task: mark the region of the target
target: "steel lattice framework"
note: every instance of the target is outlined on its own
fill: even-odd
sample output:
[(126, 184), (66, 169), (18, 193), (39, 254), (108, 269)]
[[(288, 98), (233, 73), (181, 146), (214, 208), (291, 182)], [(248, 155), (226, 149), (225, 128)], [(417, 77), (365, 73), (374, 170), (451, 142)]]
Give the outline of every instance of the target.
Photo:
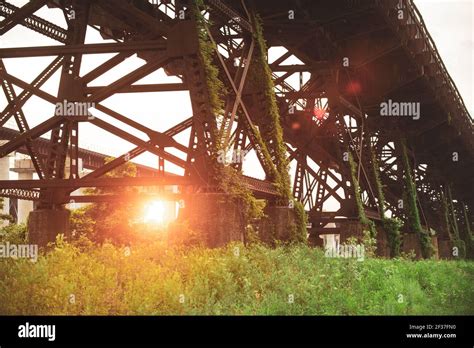
[[(328, 223), (357, 218), (354, 197), (346, 155), (351, 152), (358, 166), (357, 173), (367, 216), (378, 220), (378, 201), (375, 192), (375, 179), (371, 169), (371, 151), (376, 154), (388, 207), (394, 215), (403, 219), (407, 213), (398, 204), (404, 194), (400, 138), (406, 138), (418, 195), (418, 203), (423, 225), (434, 229), (447, 238), (440, 208), (443, 197), (449, 195), (454, 203), (449, 222), (463, 224), (463, 211), (472, 220), (474, 205), (473, 182), (474, 149), (473, 122), (426, 29), (421, 16), (411, 0), (279, 1), (205, 0), (206, 35), (219, 49), (214, 52), (214, 63), (228, 91), (223, 115), (214, 115), (206, 98), (205, 70), (198, 56), (196, 23), (190, 18), (188, 1), (102, 0), (32, 0), (20, 8), (3, 0), (0, 5), (0, 36), (18, 24), (58, 41), (55, 46), (0, 48), (0, 71), (2, 87), (9, 104), (0, 114), (0, 127), (13, 117), (20, 132), (2, 128), (0, 132), (9, 142), (0, 147), (0, 157), (15, 151), (21, 151), (30, 155), (39, 179), (30, 181), (0, 181), (0, 195), (38, 200), (43, 208), (61, 207), (71, 199), (71, 194), (76, 188), (106, 185), (153, 185), (174, 184), (192, 187), (195, 192), (214, 190), (208, 170), (216, 134), (223, 134), (228, 147), (237, 152), (254, 150), (267, 176), (275, 165), (265, 160), (266, 138), (263, 144), (258, 140), (258, 130), (266, 121), (262, 106), (263, 92), (253, 89), (247, 75), (256, 44), (251, 13), (262, 17), (264, 35), (268, 47), (284, 47), (282, 55), (270, 63), (289, 162), (296, 163), (292, 186), (294, 197), (304, 203), (312, 224), (311, 232), (317, 236)], [(157, 132), (127, 116), (100, 104), (114, 94), (189, 90), (194, 115), (164, 132)], [(22, 107), (33, 95), (54, 104), (65, 100), (94, 103), (96, 109), (146, 135), (143, 140), (97, 117), (77, 116), (73, 117), (55, 116), (30, 129)], [(88, 122), (134, 144), (134, 149), (106, 164), (100, 154), (86, 152), (78, 147), (79, 122)], [(104, 180), (102, 175), (147, 151), (184, 169), (184, 177), (167, 174), (161, 166), (151, 177)], [(3, 58), (54, 56), (54, 60), (29, 84), (6, 71)], [(380, 104), (388, 99), (421, 103), (421, 119), (380, 116)], [(134, 54), (147, 61), (144, 65), (106, 86), (93, 87), (89, 84)], [(180, 79), (182, 83), (141, 85), (135, 82), (161, 68)], [(83, 55), (116, 52), (113, 57), (83, 76), (79, 74)], [(45, 6), (63, 9), (68, 28), (62, 28), (35, 15), (36, 11)], [(277, 194), (271, 182), (242, 177), (255, 194), (270, 200)], [(114, 43), (84, 44), (85, 33), (88, 26), (99, 30), (104, 39), (114, 39)], [(59, 69), (61, 77), (57, 96), (44, 92), (40, 87)], [(78, 178), (77, 165), (79, 158), (89, 158), (86, 165), (94, 171), (84, 177)], [(173, 138), (186, 129), (191, 129), (189, 143), (184, 146)], [(70, 161), (70, 177), (64, 178), (66, 160)], [(288, 82), (299, 75), (299, 89)], [(284, 64), (291, 57), (298, 59), (302, 64)], [(327, 212), (327, 204), (331, 201), (339, 208)], [(174, 155), (169, 148), (180, 151), (185, 157)], [(23, 90), (18, 96), (12, 86), (19, 86)], [(40, 137), (50, 131), (50, 140)], [(154, 172), (143, 167), (142, 173)], [(241, 162), (234, 167), (241, 170)]]

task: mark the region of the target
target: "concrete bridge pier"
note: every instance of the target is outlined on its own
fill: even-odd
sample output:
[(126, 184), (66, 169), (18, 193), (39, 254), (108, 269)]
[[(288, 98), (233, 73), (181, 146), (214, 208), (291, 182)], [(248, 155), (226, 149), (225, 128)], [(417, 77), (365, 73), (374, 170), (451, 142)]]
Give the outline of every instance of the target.
[(454, 245), (452, 241), (448, 238), (438, 238), (439, 258), (448, 259), (452, 259), (453, 257), (453, 249)]
[[(204, 243), (208, 247), (221, 247), (232, 241), (243, 241), (244, 235), (244, 223), (240, 209), (232, 200), (230, 195), (221, 193), (199, 193), (190, 195), (185, 198), (185, 207), (179, 211), (178, 222), (184, 222), (185, 220), (196, 234), (196, 238)], [(181, 233), (179, 230), (173, 233)]]
[(296, 233), (296, 217), (293, 209), (286, 206), (267, 206), (265, 209), (265, 213), (266, 217), (261, 220), (259, 226), (259, 236), (261, 240), (271, 245), (272, 245), (277, 241), (287, 242), (293, 239), (292, 233)]
[[(32, 159), (15, 159), (13, 168), (11, 168), (11, 171), (18, 173), (18, 180), (32, 180), (35, 169), (31, 160)], [(18, 200), (17, 219), (17, 223), (26, 223), (28, 219), (28, 214), (34, 209), (33, 201), (25, 200)]]
[[(59, 204), (57, 208), (42, 208), (34, 210), (34, 205), (32, 201), (24, 200), (18, 200), (18, 223), (27, 223), (28, 235), (29, 243), (44, 247), (49, 243), (54, 242), (58, 234), (68, 235), (69, 231), (69, 222), (70, 212)], [(18, 180), (29, 180), (33, 179), (33, 174), (35, 173), (35, 169), (31, 159), (16, 159), (14, 166), (11, 170), (18, 173)]]
[[(0, 180), (9, 180), (9, 170), (10, 164), (9, 166), (10, 160), (10, 156), (6, 156), (4, 157), (0, 157)], [(9, 199), (7, 198), (3, 198), (3, 208), (0, 212), (0, 214), (9, 214)], [(1, 142), (0, 140), (0, 145), (2, 145)], [(1, 228), (1, 224), (0, 222), (0, 226)]]
[(64, 234), (65, 236), (69, 236), (69, 227), (70, 211), (61, 207), (60, 209), (40, 209), (34, 210), (29, 213), (28, 224), (28, 238), (30, 244), (35, 244), (41, 247), (45, 247), (50, 243), (55, 241), (58, 234)]

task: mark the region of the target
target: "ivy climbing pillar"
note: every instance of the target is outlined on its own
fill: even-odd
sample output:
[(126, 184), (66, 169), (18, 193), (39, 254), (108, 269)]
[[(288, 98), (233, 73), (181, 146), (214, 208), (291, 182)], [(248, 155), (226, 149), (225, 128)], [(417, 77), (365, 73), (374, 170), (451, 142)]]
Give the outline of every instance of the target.
[(450, 238), (456, 250), (454, 250), (453, 256), (463, 258), (466, 256), (466, 245), (464, 240), (460, 238), (460, 233), (455, 209), (451, 189), (451, 185), (447, 183), (446, 188), (446, 195), (445, 204), (447, 205), (448, 215), (448, 220), (450, 231)]
[(262, 137), (269, 151), (273, 163), (275, 164), (276, 170), (269, 179), (274, 182), (279, 193), (280, 199), (279, 203), (286, 206), (292, 197), (291, 195), (288, 162), (286, 156), (286, 148), (283, 139), (283, 130), (280, 121), (280, 114), (274, 90), (274, 84), (272, 78), (272, 72), (267, 61), (267, 47), (264, 39), (261, 19), (253, 11), (251, 16), (253, 28), (253, 34), (255, 42), (255, 51), (249, 69), (249, 79), (256, 93), (254, 93), (255, 101), (255, 109), (256, 113), (255, 122), (258, 126)]
[[(270, 174), (267, 179), (273, 182), (278, 192), (278, 197), (276, 203), (277, 206), (286, 207), (294, 211), (287, 226), (283, 227), (289, 231), (284, 231), (288, 239), (295, 241), (301, 241), (306, 240), (306, 222), (307, 220), (303, 205), (298, 201), (294, 201), (291, 191), (289, 172), (289, 164), (286, 155), (286, 147), (283, 138), (283, 130), (280, 121), (280, 111), (277, 102), (271, 69), (268, 64), (267, 47), (263, 33), (263, 26), (261, 18), (252, 11), (250, 15), (253, 29), (253, 39), (255, 43), (255, 50), (250, 63), (248, 75), (249, 81), (253, 89), (253, 111), (256, 113), (254, 119), (263, 140), (268, 150), (272, 161), (275, 167), (275, 171)], [(286, 214), (284, 211), (277, 214)]]
[(376, 155), (376, 154), (372, 147), (371, 152), (371, 159), (373, 175), (375, 179), (376, 191), (378, 202), (379, 211), (380, 217), (382, 221), (383, 228), (387, 236), (388, 244), (390, 252), (390, 257), (398, 257), (400, 254), (401, 239), (400, 235), (401, 221), (395, 218), (387, 218), (385, 215), (386, 207), (385, 196), (383, 190), (383, 186), (380, 177), (380, 169)]
[(363, 232), (366, 251), (368, 255), (375, 253), (375, 248), (376, 240), (375, 240), (377, 233), (376, 228), (374, 222), (367, 218), (363, 204), (361, 192), (357, 174), (357, 166), (354, 160), (351, 152), (349, 150), (349, 155), (348, 160), (349, 160), (351, 183), (352, 183), (354, 198), (356, 205), (359, 220), (363, 228)]
[[(190, 7), (191, 20), (189, 24), (194, 26), (192, 34), (198, 37), (196, 51), (184, 54), (184, 77), (189, 89), (193, 111), (193, 125), (190, 139), (187, 169), (187, 173), (200, 189), (200, 196), (187, 199), (193, 204), (188, 204), (183, 210), (183, 216), (195, 228), (206, 235), (201, 239), (209, 241), (210, 246), (221, 245), (230, 240), (245, 240), (245, 230), (263, 215), (261, 202), (257, 202), (251, 191), (243, 184), (238, 170), (220, 160), (221, 154), (227, 152), (227, 143), (224, 132), (219, 131), (219, 126), (227, 116), (225, 104), (233, 99), (229, 95), (234, 88), (227, 86), (220, 79), (220, 68), (227, 72), (223, 59), (219, 53), (210, 28), (212, 24), (203, 16), (206, 6), (203, 1), (194, 1)], [(275, 185), (279, 194), (278, 201), (288, 207), (289, 203), (293, 203), (292, 212), (284, 212), (283, 216), (290, 216), (288, 225), (282, 224), (282, 240), (302, 240), (301, 236), (306, 237), (306, 226), (304, 218), (304, 209), (297, 203), (292, 202), (290, 193), (288, 167), (282, 129), (279, 120), (279, 116), (269, 68), (263, 55), (266, 47), (258, 46), (256, 57), (252, 62), (258, 71), (264, 71), (264, 84), (259, 86), (264, 92), (265, 100), (263, 113), (267, 121), (260, 124), (258, 128), (254, 127), (251, 122), (243, 122), (245, 118), (240, 118), (240, 126), (244, 128), (259, 156), (263, 158), (262, 166), (267, 176)]]
[(466, 246), (466, 256), (470, 258), (474, 258), (474, 238), (471, 231), (471, 223), (469, 219), (466, 204), (462, 203), (463, 209), (464, 221), (463, 238), (465, 242)]
[(421, 253), (424, 258), (429, 258), (433, 256), (434, 251), (431, 239), (431, 237), (428, 232), (423, 230), (418, 209), (416, 188), (409, 160), (406, 142), (403, 138), (401, 141), (401, 154), (405, 180), (406, 209), (407, 220), (408, 226), (411, 232), (415, 233), (418, 237), (421, 247)]
[(452, 257), (452, 241), (450, 224), (449, 219), (449, 210), (446, 198), (446, 195), (443, 188), (440, 184), (439, 194), (440, 202), (440, 207), (442, 214), (442, 225), (438, 234), (438, 239), (439, 253), (440, 257), (444, 258), (448, 258)]
[(204, 184), (208, 184), (215, 187), (219, 185), (219, 165), (217, 158), (220, 142), (217, 129), (217, 116), (223, 113), (225, 90), (224, 85), (219, 78), (219, 70), (213, 63), (213, 58), (215, 47), (208, 37), (205, 28), (205, 19), (201, 13), (202, 1), (197, 1), (192, 4), (190, 11), (192, 20), (189, 24), (194, 25), (192, 33), (197, 36), (197, 46), (195, 54), (185, 54), (183, 58), (185, 69), (185, 80), (188, 85), (193, 113), (193, 126), (191, 130), (188, 159), (187, 174), (197, 181), (201, 180)]
[(242, 204), (250, 204), (248, 200), (240, 199), (243, 195), (251, 201), (252, 197), (250, 192), (240, 185), (240, 181), (235, 179), (236, 173), (218, 160), (219, 152), (222, 148), (222, 137), (218, 129), (218, 119), (223, 116), (224, 112), (225, 99), (227, 91), (224, 84), (219, 77), (219, 67), (215, 64), (216, 58), (216, 45), (210, 38), (208, 34), (207, 22), (202, 13), (206, 9), (202, 1), (195, 1), (190, 3), (189, 11), (191, 20), (184, 23), (180, 35), (187, 35), (195, 37), (197, 44), (194, 51), (183, 51), (184, 80), (188, 86), (193, 113), (193, 122), (190, 138), (186, 170), (186, 175), (190, 177), (198, 190), (184, 198), (184, 208), (180, 210), (179, 220), (193, 227), (194, 239), (198, 242), (211, 247), (218, 247), (232, 241), (243, 241), (248, 207), (242, 207)]

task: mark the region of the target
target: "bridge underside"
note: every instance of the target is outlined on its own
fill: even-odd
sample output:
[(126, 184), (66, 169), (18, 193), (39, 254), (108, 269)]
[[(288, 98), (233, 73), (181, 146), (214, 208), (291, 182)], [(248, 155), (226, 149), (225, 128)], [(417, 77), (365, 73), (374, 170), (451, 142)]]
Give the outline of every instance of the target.
[[(274, 132), (268, 126), (272, 116), (264, 106), (268, 102), (276, 106), (291, 176), (292, 196), (303, 204), (308, 214), (310, 239), (316, 244), (322, 243), (321, 234), (339, 234), (345, 238), (358, 231), (362, 213), (375, 222), (382, 235), (384, 214), (408, 221), (410, 216), (407, 178), (415, 183), (415, 208), (424, 230), (436, 231), (438, 242), (453, 242), (462, 231), (469, 231), (473, 220), (474, 198), (473, 190), (474, 152), (473, 123), (454, 84), (444, 66), (412, 0), (362, 1), (270, 1), (205, 0), (201, 6), (204, 18), (200, 21), (193, 15), (194, 1), (114, 1), (34, 0), (19, 8), (7, 2), (0, 5), (0, 36), (17, 25), (22, 25), (58, 42), (49, 46), (0, 48), (0, 75), (8, 104), (0, 115), (0, 127), (12, 118), (16, 121), (18, 133), (2, 127), (0, 135), (9, 141), (0, 147), (1, 158), (17, 150), (31, 156), (38, 179), (28, 181), (0, 181), (0, 194), (5, 197), (37, 200), (39, 209), (60, 210), (68, 201), (106, 201), (120, 197), (77, 197), (72, 193), (79, 188), (130, 185), (138, 186), (179, 185), (185, 193), (221, 193), (213, 172), (222, 149), (238, 155), (255, 154), (267, 180), (241, 176), (243, 182), (257, 197), (267, 199), (272, 206), (282, 205), (282, 195), (275, 178), (275, 172), (282, 174)], [(188, 90), (194, 115), (162, 133), (104, 105), (103, 101), (117, 94)], [(139, 137), (99, 117), (86, 114), (56, 115), (31, 128), (22, 108), (33, 95), (53, 104), (69, 101), (76, 103), (93, 103), (95, 109), (143, 135)], [(79, 123), (89, 123), (133, 144), (133, 149), (105, 164), (103, 155), (79, 149)], [(25, 82), (7, 71), (3, 59), (52, 56), (51, 63), (41, 74)], [(146, 152), (159, 156), (159, 165), (155, 171), (140, 165), (138, 178), (104, 179), (103, 175)], [(273, 96), (261, 89), (254, 69), (260, 50), (268, 48), (278, 56), (267, 63), (273, 84)], [(135, 54), (144, 60), (144, 64), (106, 86), (95, 86), (93, 82)], [(62, 28), (34, 14), (45, 5), (64, 10), (68, 28)], [(419, 106), (419, 114), (387, 117), (381, 111), (382, 105), (393, 102)], [(100, 53), (117, 53), (87, 74), (80, 74), (82, 57)], [(162, 68), (170, 76), (178, 77), (181, 83), (139, 84), (139, 80)], [(220, 111), (213, 107), (213, 87), (207, 84), (210, 74), (227, 91)], [(61, 75), (57, 96), (48, 93), (40, 88), (57, 70)], [(85, 43), (86, 30), (98, 30), (106, 42)], [(169, 163), (183, 169), (184, 176), (171, 175), (163, 169)], [(80, 178), (78, 170), (79, 157), (92, 172)], [(188, 144), (180, 143), (174, 138), (186, 130), (190, 134)], [(242, 160), (228, 164), (238, 172), (242, 172)], [(215, 49), (203, 55), (204, 41)], [(402, 232), (409, 234), (413, 232), (407, 222)], [(384, 204), (381, 208), (380, 186), (384, 195)], [(23, 90), (18, 95), (12, 86)], [(50, 131), (49, 139), (41, 138)], [(262, 30), (266, 44), (262, 44)]]

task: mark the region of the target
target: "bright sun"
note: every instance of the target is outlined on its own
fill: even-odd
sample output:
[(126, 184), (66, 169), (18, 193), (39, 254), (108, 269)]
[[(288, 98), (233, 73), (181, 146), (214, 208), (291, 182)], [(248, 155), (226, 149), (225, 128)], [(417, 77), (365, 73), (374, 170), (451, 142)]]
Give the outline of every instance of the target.
[(153, 223), (158, 224), (163, 223), (165, 216), (165, 209), (164, 205), (162, 201), (153, 201), (148, 204), (147, 204), (145, 208), (144, 221), (146, 223)]

